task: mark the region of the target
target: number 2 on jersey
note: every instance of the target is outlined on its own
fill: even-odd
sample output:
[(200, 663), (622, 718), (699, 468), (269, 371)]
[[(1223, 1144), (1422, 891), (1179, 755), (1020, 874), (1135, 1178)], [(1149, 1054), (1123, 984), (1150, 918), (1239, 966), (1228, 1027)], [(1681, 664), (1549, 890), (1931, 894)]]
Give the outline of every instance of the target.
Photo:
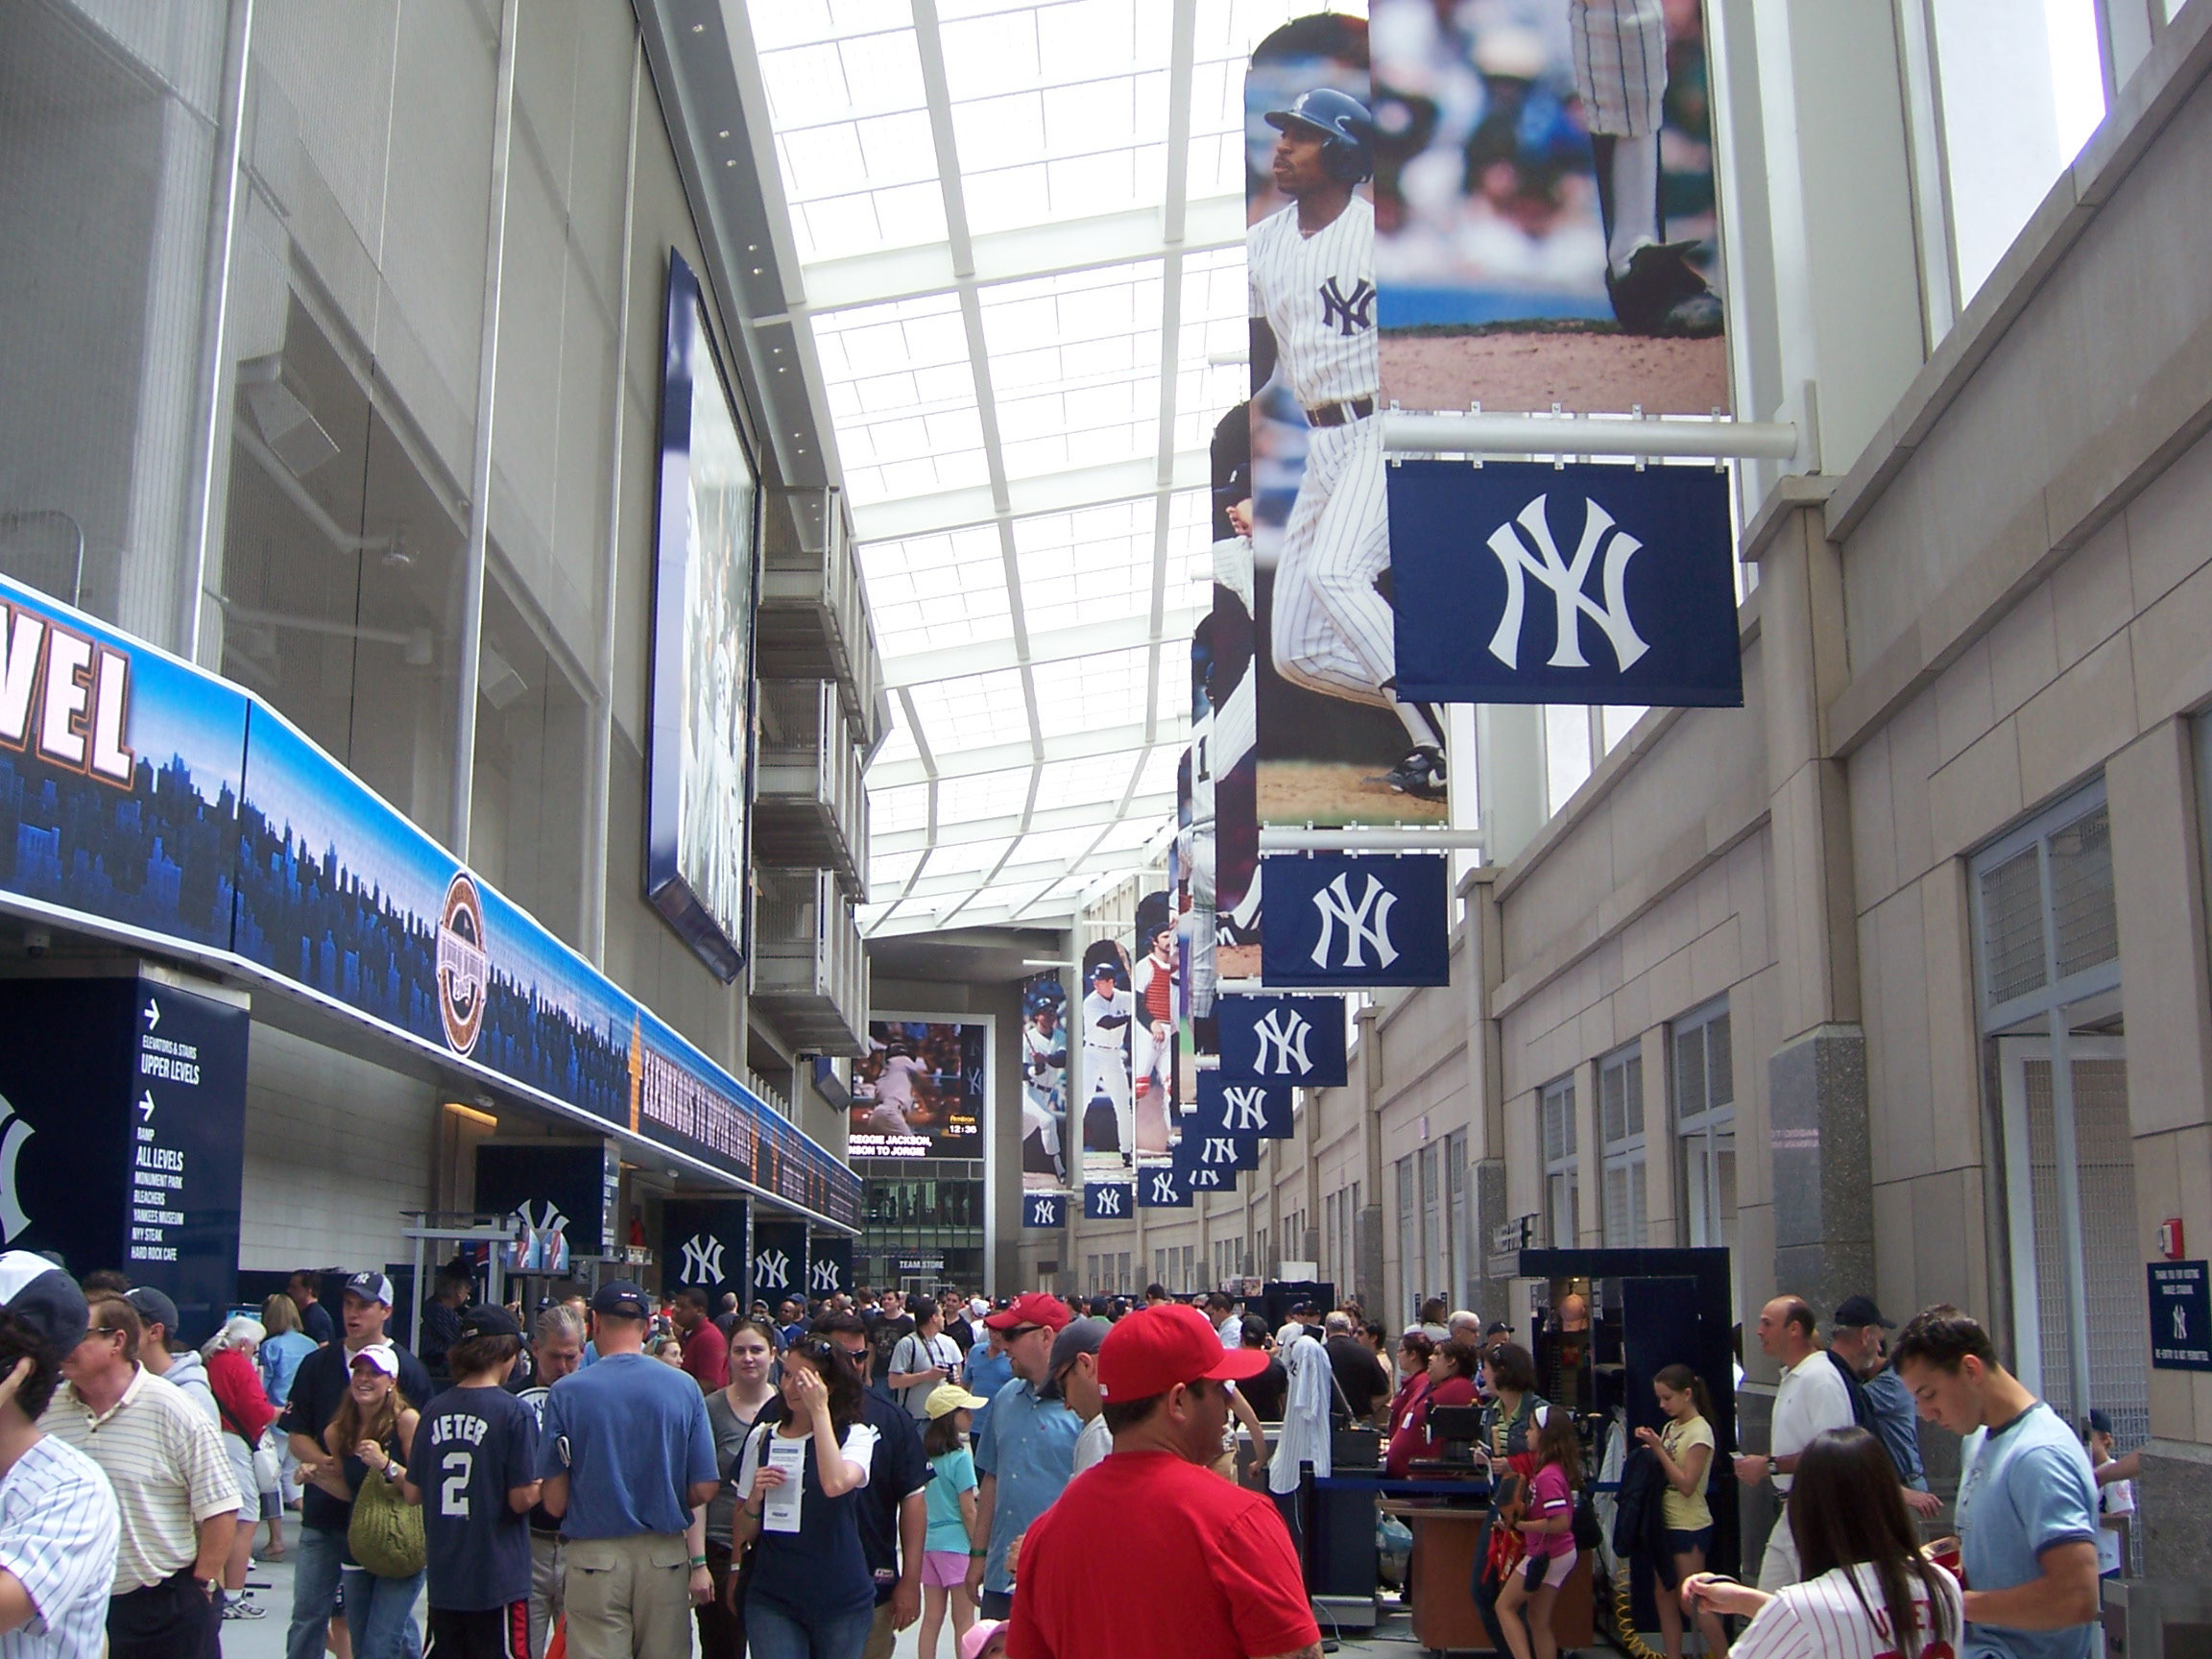
[(467, 1519), (470, 1513), (468, 1487), (472, 1470), (473, 1452), (464, 1448), (449, 1451), (444, 1455), (440, 1466), (445, 1475), (440, 1487), (441, 1513), (447, 1517)]

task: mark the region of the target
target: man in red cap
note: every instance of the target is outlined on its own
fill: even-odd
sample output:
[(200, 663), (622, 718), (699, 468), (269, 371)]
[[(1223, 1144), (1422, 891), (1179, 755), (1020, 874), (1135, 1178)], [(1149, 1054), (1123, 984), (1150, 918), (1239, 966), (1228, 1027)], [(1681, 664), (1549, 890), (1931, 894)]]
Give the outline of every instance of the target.
[(987, 1618), (1003, 1619), (1010, 1612), (1014, 1580), (1009, 1555), (1031, 1523), (1059, 1498), (1069, 1482), (1081, 1424), (1050, 1382), (1050, 1357), (1055, 1337), (1074, 1317), (1069, 1307), (1054, 1296), (1029, 1291), (984, 1321), (999, 1334), (1015, 1377), (999, 1388), (974, 1440), (974, 1460), (979, 1477), (966, 1587)]
[[(1225, 1382), (1257, 1374), (1269, 1360), (1261, 1350), (1226, 1350), (1202, 1313), (1185, 1305), (1140, 1309), (1115, 1325), (1097, 1355), (1097, 1378), (1115, 1454), (1070, 1483), (1061, 1500), (1033, 1524), (1023, 1544), (1008, 1648), (1010, 1659), (1319, 1659), (1320, 1639), (1288, 1534), (1272, 1502), (1212, 1474), (1230, 1411)], [(1142, 1586), (1142, 1596), (1101, 1599), (1101, 1561), (1111, 1558), (1114, 1582)]]

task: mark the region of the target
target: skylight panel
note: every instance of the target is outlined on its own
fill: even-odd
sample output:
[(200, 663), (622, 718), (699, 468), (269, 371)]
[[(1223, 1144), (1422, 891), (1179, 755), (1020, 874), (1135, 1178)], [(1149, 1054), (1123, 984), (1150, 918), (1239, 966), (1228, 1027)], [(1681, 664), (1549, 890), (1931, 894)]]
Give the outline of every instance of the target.
[[(1048, 733), (1128, 721), (1142, 717), (1148, 652), (1142, 646), (1040, 664), (1033, 671), (1042, 724)], [(1101, 717), (1099, 710), (1113, 710), (1111, 719)]]
[(1090, 757), (1047, 763), (1041, 769), (1035, 809), (1042, 811), (1118, 801), (1127, 781), (1131, 763), (1128, 754)]
[(949, 95), (956, 102), (990, 96), (1016, 87), (1035, 85), (1044, 71), (1040, 61), (1034, 9), (968, 19), (940, 21)]
[(872, 832), (885, 834), (920, 830), (928, 823), (928, 785), (925, 782), (872, 791), (869, 804)]
[(1009, 817), (1020, 813), (1028, 801), (1032, 768), (1018, 768), (950, 779), (939, 785), (939, 830), (973, 821)]
[(911, 691), (923, 736), (939, 757), (949, 757), (966, 750), (1027, 740), (1029, 729), (1021, 675), (1011, 669), (916, 685)]
[(900, 887), (903, 885), (922, 861), (924, 854), (919, 851), (905, 853), (871, 855), (868, 863), (867, 878), (871, 891), (880, 902), (896, 899)]
[(1013, 844), (1012, 836), (967, 843), (957, 843), (933, 849), (923, 879), (981, 874), (992, 869)]
[(1137, 790), (1138, 795), (1170, 793), (1176, 790), (1182, 749), (1178, 746), (1161, 745), (1150, 751), (1139, 769)]

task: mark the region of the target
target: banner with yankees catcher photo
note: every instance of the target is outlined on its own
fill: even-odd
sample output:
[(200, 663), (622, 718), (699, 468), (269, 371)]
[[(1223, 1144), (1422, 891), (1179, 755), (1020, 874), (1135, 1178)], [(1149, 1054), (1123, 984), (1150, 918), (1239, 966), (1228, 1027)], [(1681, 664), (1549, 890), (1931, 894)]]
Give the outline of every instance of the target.
[(1022, 1044), (1022, 1174), (1024, 1191), (1066, 1192), (1071, 1189), (1070, 1159), (1076, 1154), (1068, 1138), (1069, 1061), (1068, 995), (1057, 974), (1041, 974), (1023, 985)]
[(1248, 495), (1229, 507), (1235, 530), (1250, 541), (1254, 683), (1257, 719), (1256, 820), (1260, 826), (1442, 824), (1448, 815), (1444, 711), (1397, 693), (1381, 412), (1382, 393), (1376, 272), (1376, 124), (1371, 114), (1366, 21), (1329, 13), (1296, 20), (1272, 33), (1254, 53), (1247, 71), (1247, 256), (1251, 307)]
[(1701, 0), (1492, 0), (1444, 9), (1427, 0), (1371, 0), (1376, 246), (1382, 398), (1407, 411), (1715, 414), (1730, 407), (1707, 60)]

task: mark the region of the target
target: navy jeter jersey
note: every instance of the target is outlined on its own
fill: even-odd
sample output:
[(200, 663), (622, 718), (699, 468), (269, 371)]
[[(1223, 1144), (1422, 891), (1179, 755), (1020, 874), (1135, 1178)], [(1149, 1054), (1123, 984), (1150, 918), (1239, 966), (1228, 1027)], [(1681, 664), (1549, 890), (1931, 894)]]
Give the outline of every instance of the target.
[(498, 1387), (451, 1388), (438, 1396), (421, 1417), (410, 1459), (410, 1478), (421, 1492), (427, 1550), (429, 1606), (445, 1611), (479, 1611), (528, 1599), (531, 1568), (528, 1517), (512, 1509), (508, 1491), (536, 1479), (539, 1433), (537, 1415), (529, 1406)]

